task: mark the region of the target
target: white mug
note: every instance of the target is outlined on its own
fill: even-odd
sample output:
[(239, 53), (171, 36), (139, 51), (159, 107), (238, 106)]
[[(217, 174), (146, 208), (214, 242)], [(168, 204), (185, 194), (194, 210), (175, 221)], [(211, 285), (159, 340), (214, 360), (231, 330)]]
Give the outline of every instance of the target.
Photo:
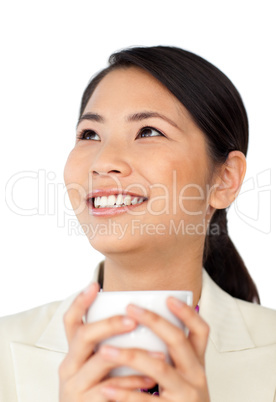
[[(86, 317), (86, 323), (93, 323), (105, 319), (115, 315), (126, 315), (126, 308), (128, 304), (134, 304), (152, 311), (163, 317), (170, 322), (180, 328), (186, 331), (184, 324), (169, 310), (166, 304), (166, 299), (170, 296), (175, 297), (191, 306), (193, 301), (193, 295), (191, 291), (161, 290), (155, 291), (136, 291), (104, 292), (99, 292), (95, 300), (88, 310)], [(139, 348), (151, 351), (163, 352), (167, 362), (172, 363), (168, 353), (166, 345), (160, 338), (147, 327), (139, 324), (135, 329), (130, 332), (114, 336), (104, 340), (97, 346), (97, 350), (102, 345), (106, 344), (112, 346), (120, 348)], [(141, 374), (129, 367), (122, 366), (114, 369), (110, 372), (110, 376), (124, 376), (136, 374)]]

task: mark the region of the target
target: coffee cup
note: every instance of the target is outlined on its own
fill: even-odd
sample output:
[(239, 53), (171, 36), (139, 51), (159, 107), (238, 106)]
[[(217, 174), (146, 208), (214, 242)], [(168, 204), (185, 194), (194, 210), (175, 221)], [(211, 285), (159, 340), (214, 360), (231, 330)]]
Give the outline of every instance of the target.
[[(191, 306), (193, 301), (193, 295), (191, 291), (173, 290), (157, 290), (153, 291), (123, 291), (99, 292), (95, 300), (88, 310), (86, 317), (86, 323), (92, 323), (117, 315), (126, 315), (126, 308), (130, 303), (152, 311), (156, 313), (164, 318), (187, 333), (185, 326), (169, 309), (166, 304), (167, 297), (172, 296)], [(171, 362), (165, 342), (161, 339), (150, 329), (143, 325), (138, 325), (135, 329), (130, 332), (114, 336), (104, 340), (98, 344), (96, 350), (102, 345), (108, 345), (120, 348), (139, 348), (155, 352), (160, 352), (164, 353), (167, 363)], [(110, 376), (125, 376), (139, 373), (130, 367), (122, 366), (114, 369), (110, 372)]]

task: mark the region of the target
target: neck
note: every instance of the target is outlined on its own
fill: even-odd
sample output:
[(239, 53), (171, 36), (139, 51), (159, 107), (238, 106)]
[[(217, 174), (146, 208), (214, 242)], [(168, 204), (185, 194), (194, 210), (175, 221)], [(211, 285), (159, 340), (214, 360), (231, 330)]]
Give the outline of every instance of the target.
[(201, 252), (197, 257), (184, 256), (183, 253), (171, 255), (165, 254), (163, 255), (159, 252), (157, 256), (152, 253), (138, 253), (134, 256), (124, 255), (120, 255), (106, 256), (104, 267), (103, 291), (110, 291), (145, 290), (189, 290), (193, 292), (194, 307), (196, 306), (200, 298), (202, 283), (202, 256)]

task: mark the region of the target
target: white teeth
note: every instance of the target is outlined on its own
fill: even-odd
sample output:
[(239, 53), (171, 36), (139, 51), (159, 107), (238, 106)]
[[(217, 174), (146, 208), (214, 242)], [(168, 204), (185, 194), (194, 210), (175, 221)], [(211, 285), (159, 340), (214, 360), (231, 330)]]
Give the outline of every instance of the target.
[(94, 208), (117, 207), (126, 206), (138, 204), (142, 203), (145, 199), (142, 197), (135, 197), (133, 198), (129, 195), (123, 196), (125, 195), (119, 194), (118, 193), (117, 197), (114, 195), (107, 196), (97, 197), (94, 198)]
[(107, 206), (113, 207), (116, 202), (116, 198), (115, 195), (111, 195), (110, 197), (109, 195), (107, 202)]
[(95, 208), (99, 208), (101, 204), (101, 197), (95, 197), (94, 200), (94, 206)]
[(125, 205), (130, 205), (131, 203), (131, 197), (132, 196), (128, 195), (126, 197), (125, 195), (124, 202)]
[(117, 196), (116, 205), (120, 205), (123, 204), (123, 196), (124, 195), (120, 194)]
[(94, 206), (96, 207), (100, 207), (101, 201), (101, 197), (95, 197), (94, 202)]
[(100, 202), (100, 207), (105, 207), (107, 204), (107, 198), (108, 197), (105, 196), (101, 197)]

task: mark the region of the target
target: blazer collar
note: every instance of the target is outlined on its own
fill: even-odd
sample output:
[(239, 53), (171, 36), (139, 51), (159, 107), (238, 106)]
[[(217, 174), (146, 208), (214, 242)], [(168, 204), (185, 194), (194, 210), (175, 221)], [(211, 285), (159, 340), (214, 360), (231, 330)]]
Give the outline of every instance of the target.
[[(52, 318), (47, 327), (38, 340), (35, 345), (38, 347), (42, 348), (56, 351), (66, 353), (68, 352), (68, 347), (63, 321), (63, 317), (65, 313), (69, 308), (75, 298), (79, 292), (77, 292), (72, 295), (63, 301), (61, 303)], [(103, 272), (104, 261), (101, 261), (94, 270), (91, 283), (94, 282), (99, 282)]]
[[(216, 285), (204, 268), (203, 270), (203, 281), (201, 297), (199, 304), (200, 306), (200, 314), (210, 327), (210, 338), (218, 351), (223, 352), (251, 348), (255, 346), (251, 338), (238, 306), (237, 300), (229, 295)], [(68, 347), (63, 324), (63, 316), (73, 301), (77, 294), (77, 292), (61, 302), (59, 306), (45, 330), (35, 344), (36, 347), (46, 349), (63, 353), (67, 353)], [(92, 280), (97, 282), (103, 268), (104, 260), (96, 266), (93, 275)]]
[(246, 349), (254, 348), (255, 345), (251, 337), (239, 308), (238, 300), (231, 296), (220, 288), (210, 277), (203, 267), (203, 283), (200, 304), (200, 314), (210, 327), (210, 338), (218, 352), (223, 352), (236, 351)]
[[(203, 267), (203, 277), (202, 290), (200, 302), (200, 314), (210, 327), (210, 338), (218, 351), (223, 352), (246, 349), (254, 347), (254, 343), (251, 338), (238, 305), (237, 299), (232, 297), (221, 289), (215, 283), (210, 277)], [(37, 342), (36, 346), (42, 348), (67, 353), (68, 347), (63, 325), (63, 316), (75, 298), (75, 294), (62, 302), (53, 317), (46, 329)], [(102, 275), (104, 260), (96, 266), (93, 274), (92, 281), (99, 281)]]

